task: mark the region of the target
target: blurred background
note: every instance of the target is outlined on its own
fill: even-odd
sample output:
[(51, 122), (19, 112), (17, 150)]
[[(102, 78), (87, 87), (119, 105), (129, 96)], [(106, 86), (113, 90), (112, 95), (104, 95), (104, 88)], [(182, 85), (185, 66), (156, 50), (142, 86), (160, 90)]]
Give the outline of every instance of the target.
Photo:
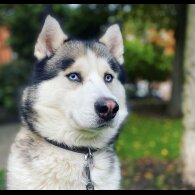
[(101, 35), (109, 24), (118, 23), (121, 28), (124, 39), (125, 51), (125, 67), (127, 79), (125, 86), (127, 93), (127, 98), (130, 114), (123, 128), (119, 139), (116, 144), (116, 149), (121, 162), (122, 174), (122, 189), (195, 189), (195, 169), (193, 165), (195, 160), (195, 125), (195, 114), (193, 110), (193, 102), (195, 98), (193, 86), (195, 86), (195, 61), (193, 55), (195, 48), (195, 42), (193, 34), (195, 30), (195, 23), (192, 18), (195, 18), (195, 5), (177, 4), (49, 4), (45, 5), (39, 4), (26, 4), (22, 5), (12, 4), (0, 4), (0, 11), (0, 189), (4, 189), (5, 184), (6, 164), (11, 144), (20, 127), (19, 112), (20, 99), (23, 90), (30, 80), (33, 66), (36, 60), (33, 55), (34, 45), (46, 17), (48, 13), (57, 18), (66, 33), (77, 38), (90, 39)]

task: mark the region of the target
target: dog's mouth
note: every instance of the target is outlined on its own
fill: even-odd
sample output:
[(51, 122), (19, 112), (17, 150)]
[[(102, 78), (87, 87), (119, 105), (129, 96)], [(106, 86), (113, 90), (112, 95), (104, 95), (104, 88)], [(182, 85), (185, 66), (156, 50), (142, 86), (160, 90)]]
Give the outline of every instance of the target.
[(98, 124), (96, 128), (94, 129), (101, 129), (109, 127), (112, 127), (113, 125), (113, 121), (108, 121), (106, 122), (101, 120), (97, 122), (99, 123)]
[(91, 132), (100, 132), (100, 131), (105, 129), (108, 128), (112, 128), (113, 126), (112, 122), (103, 122), (105, 123), (100, 123), (95, 126), (88, 128), (90, 129), (84, 129)]
[(106, 124), (102, 124), (98, 126), (96, 126), (98, 127), (94, 129), (100, 129), (108, 127), (110, 127), (110, 125)]
[(96, 121), (91, 124), (91, 125), (83, 127), (80, 126), (80, 125), (74, 117), (72, 115), (71, 119), (72, 117), (74, 121), (77, 125), (79, 125), (77, 126), (82, 128), (78, 128), (78, 130), (83, 130), (91, 132), (95, 132), (103, 130), (107, 128), (113, 128), (115, 123), (114, 121), (116, 120), (113, 119), (108, 121), (98, 118), (100, 119), (96, 119)]

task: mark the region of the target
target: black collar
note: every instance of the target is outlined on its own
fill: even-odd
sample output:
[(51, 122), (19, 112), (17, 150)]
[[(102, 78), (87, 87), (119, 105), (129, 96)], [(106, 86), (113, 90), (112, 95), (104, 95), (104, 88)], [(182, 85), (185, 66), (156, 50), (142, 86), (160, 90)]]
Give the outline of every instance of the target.
[(51, 144), (60, 148), (74, 152), (85, 154), (88, 154), (89, 152), (89, 148), (92, 153), (93, 153), (99, 150), (100, 149), (95, 148), (83, 147), (74, 147), (76, 146), (72, 147), (66, 145), (66, 144), (55, 142), (57, 141), (50, 140), (46, 138), (44, 139)]

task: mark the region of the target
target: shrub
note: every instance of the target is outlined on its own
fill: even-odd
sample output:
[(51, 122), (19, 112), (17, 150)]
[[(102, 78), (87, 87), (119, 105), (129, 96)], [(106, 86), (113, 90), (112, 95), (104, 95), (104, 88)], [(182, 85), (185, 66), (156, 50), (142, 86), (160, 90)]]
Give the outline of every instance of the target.
[(163, 50), (164, 49), (159, 46), (151, 44), (145, 44), (138, 40), (130, 41), (132, 42), (126, 41), (125, 44), (125, 67), (128, 75), (128, 79), (132, 81), (135, 81), (137, 77), (142, 77), (150, 81), (155, 80), (160, 80), (158, 81), (165, 80), (169, 75), (171, 70), (173, 58), (171, 56), (167, 56), (163, 54)]
[(19, 92), (20, 92), (22, 88), (29, 79), (29, 77), (31, 70), (32, 67), (27, 64), (23, 61), (16, 61), (10, 64), (4, 65), (0, 67), (0, 107), (12, 112), (13, 110), (13, 112), (17, 110)]

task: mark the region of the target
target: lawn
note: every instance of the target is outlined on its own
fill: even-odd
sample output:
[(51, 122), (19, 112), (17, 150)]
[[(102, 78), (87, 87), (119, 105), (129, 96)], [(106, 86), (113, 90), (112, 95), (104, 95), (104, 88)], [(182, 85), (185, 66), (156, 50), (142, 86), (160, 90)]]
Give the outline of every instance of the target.
[[(181, 119), (170, 119), (159, 117), (143, 116), (135, 114), (129, 115), (129, 117), (123, 128), (120, 136), (118, 141), (116, 145), (117, 153), (120, 159), (122, 166), (123, 183), (122, 184), (123, 188), (130, 189), (134, 182), (135, 186), (138, 186), (139, 178), (140, 180), (139, 185), (146, 185), (142, 187), (145, 189), (149, 188), (150, 189), (170, 189), (170, 186), (173, 186), (172, 189), (178, 189), (177, 185), (182, 185), (180, 180), (177, 180), (180, 177), (176, 171), (177, 162), (176, 162), (179, 157), (180, 145), (183, 131)], [(0, 190), (3, 189), (5, 173), (2, 171), (0, 171)], [(172, 182), (176, 181), (176, 183)]]
[(180, 146), (183, 130), (182, 123), (180, 119), (172, 119), (156, 117), (147, 116), (143, 116), (132, 114), (128, 119), (123, 128), (120, 136), (117, 142), (116, 148), (118, 154), (121, 159), (131, 159), (136, 160), (145, 157), (153, 157), (163, 159), (175, 159), (179, 157)]
[(160, 190), (171, 189), (194, 189), (190, 186), (187, 186), (182, 182), (181, 175), (178, 171), (179, 164), (180, 150), (181, 140), (183, 132), (182, 121), (181, 119), (173, 119), (143, 115), (132, 114), (129, 117), (123, 128), (120, 136), (118, 140), (116, 145), (117, 153), (120, 159), (121, 163), (123, 180), (122, 181), (122, 189), (136, 189), (140, 190), (145, 189), (156, 189)]
[(0, 190), (4, 189), (5, 185), (5, 172), (2, 170), (0, 170)]

